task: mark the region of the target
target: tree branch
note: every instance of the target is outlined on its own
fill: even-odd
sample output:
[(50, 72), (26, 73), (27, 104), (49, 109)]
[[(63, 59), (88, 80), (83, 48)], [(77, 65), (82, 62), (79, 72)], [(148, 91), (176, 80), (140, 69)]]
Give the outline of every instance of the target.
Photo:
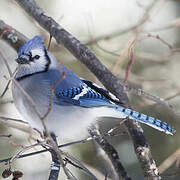
[(0, 39), (2, 39), (9, 43), (17, 52), (21, 46), (29, 39), (22, 34), (10, 26), (6, 24), (1, 20), (0, 21)]
[[(110, 176), (113, 176), (112, 179), (120, 179), (122, 176), (123, 180), (131, 180), (131, 179), (128, 175), (121, 163), (117, 152), (111, 144), (109, 144), (107, 140), (103, 137), (99, 130), (95, 127), (94, 127), (90, 129), (89, 128), (89, 132), (92, 137), (95, 137), (95, 141), (104, 151), (108, 157), (111, 161), (112, 165), (110, 164), (111, 169), (115, 168), (115, 173), (113, 173), (114, 171), (112, 170), (112, 175)], [(106, 165), (108, 162), (107, 160)]]
[[(60, 167), (61, 165), (56, 153), (54, 150), (50, 148), (49, 150), (51, 154), (52, 160), (51, 169), (48, 180), (57, 180), (59, 175), (60, 169)], [(54, 133), (51, 133), (51, 136), (55, 143), (57, 144), (57, 141), (56, 137)]]

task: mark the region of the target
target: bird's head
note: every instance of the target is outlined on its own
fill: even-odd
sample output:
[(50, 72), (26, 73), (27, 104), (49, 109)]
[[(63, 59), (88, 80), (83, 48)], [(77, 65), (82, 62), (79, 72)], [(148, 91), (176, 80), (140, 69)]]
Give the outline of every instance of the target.
[(43, 40), (41, 36), (35, 36), (34, 38), (26, 42), (20, 49), (18, 53), (18, 57), (16, 60), (19, 66), (18, 67), (18, 72), (16, 78), (20, 78), (31, 75), (36, 73), (43, 72), (47, 71), (50, 65), (51, 61), (48, 55), (48, 53), (45, 47)]

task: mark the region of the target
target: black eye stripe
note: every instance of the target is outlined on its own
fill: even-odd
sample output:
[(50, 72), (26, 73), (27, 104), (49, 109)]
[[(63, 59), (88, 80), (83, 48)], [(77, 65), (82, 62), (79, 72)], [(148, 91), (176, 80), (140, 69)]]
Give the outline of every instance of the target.
[(30, 59), (30, 61), (33, 61), (39, 59), (41, 57), (39, 55), (35, 55), (33, 58), (32, 55), (29, 55)]
[(22, 55), (25, 55), (29, 57), (29, 61), (33, 61), (39, 59), (41, 57), (39, 55), (35, 55), (34, 58), (31, 51), (28, 52), (30, 53), (26, 53), (22, 52)]
[(38, 55), (36, 55), (32, 58), (35, 59), (39, 59), (41, 57)]

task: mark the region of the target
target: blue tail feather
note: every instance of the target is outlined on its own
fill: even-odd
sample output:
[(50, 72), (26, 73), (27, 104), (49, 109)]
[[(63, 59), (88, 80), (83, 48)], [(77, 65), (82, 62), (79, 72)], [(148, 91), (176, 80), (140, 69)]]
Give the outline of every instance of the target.
[(165, 122), (160, 121), (162, 120), (156, 119), (154, 117), (148, 116), (142, 113), (137, 112), (131, 109), (122, 107), (123, 106), (119, 106), (118, 105), (117, 110), (122, 112), (128, 116), (129, 116), (130, 119), (133, 119), (145, 124), (146, 124), (154, 128), (164, 132), (167, 134), (169, 134), (173, 135), (176, 131), (173, 127)]

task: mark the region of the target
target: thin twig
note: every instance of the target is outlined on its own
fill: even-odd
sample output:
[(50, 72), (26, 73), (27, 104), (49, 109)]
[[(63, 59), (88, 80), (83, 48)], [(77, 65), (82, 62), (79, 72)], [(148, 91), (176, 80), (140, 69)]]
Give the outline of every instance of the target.
[(142, 97), (150, 100), (159, 104), (161, 104), (165, 106), (173, 112), (178, 116), (180, 116), (180, 111), (174, 108), (174, 106), (169, 103), (166, 99), (161, 98), (157, 96), (155, 96), (144, 91), (143, 89), (131, 87), (127, 85), (125, 85), (124, 88), (125, 91), (131, 93)]
[(24, 121), (19, 119), (9, 118), (2, 116), (0, 116), (0, 120), (1, 119), (5, 121), (12, 121), (25, 124), (27, 125), (28, 123)]
[(96, 38), (94, 38), (85, 43), (86, 45), (90, 45), (95, 43), (101, 40), (111, 39), (116, 37), (122, 35), (131, 31), (139, 31), (142, 27), (147, 21), (150, 17), (150, 13), (155, 6), (159, 1), (160, 0), (153, 0), (146, 8), (144, 14), (143, 14), (141, 19), (134, 25), (132, 25), (127, 28), (123, 30), (118, 30), (109, 34), (103, 35)]
[[(12, 76), (14, 75), (16, 70), (13, 72), (12, 72), (7, 60), (4, 56), (2, 52), (0, 50), (0, 54), (2, 58), (2, 59), (6, 66), (10, 77), (14, 77)], [(3, 97), (7, 91), (9, 87), (11, 80), (9, 80), (1, 96), (0, 97), (0, 98), (4, 98)]]
[(65, 156), (66, 157), (71, 160), (75, 163), (77, 163), (73, 165), (76, 166), (82, 170), (92, 178), (92, 180), (97, 180), (97, 178), (93, 175), (95, 174), (92, 174), (90, 170), (87, 168), (79, 161), (68, 153), (67, 152), (63, 152), (63, 153)]
[(158, 168), (160, 173), (162, 174), (164, 172), (176, 162), (180, 156), (180, 148), (177, 149), (177, 150), (162, 162)]
[(2, 58), (6, 66), (10, 77), (13, 77), (13, 74), (7, 61), (2, 52), (0, 50), (0, 55)]
[(11, 80), (9, 80), (3, 92), (0, 97), (0, 99), (3, 98), (9, 88), (9, 86), (11, 82)]
[(24, 152), (28, 150), (33, 148), (34, 147), (44, 144), (45, 146), (44, 142), (40, 142), (36, 143), (32, 145), (28, 146), (23, 146), (22, 148), (22, 145), (17, 145), (20, 146), (21, 146), (21, 150), (13, 156), (10, 158), (8, 158), (8, 162), (7, 160), (9, 166), (11, 166), (12, 162), (19, 158), (20, 155)]
[[(49, 150), (51, 154), (52, 160), (51, 169), (48, 180), (54, 180), (58, 179), (59, 174), (60, 170), (60, 162), (55, 151), (53, 149), (49, 149)], [(57, 144), (57, 142), (56, 137), (54, 133), (51, 133), (51, 136), (55, 143)]]
[[(0, 100), (0, 104), (12, 104), (14, 101), (11, 99), (6, 99), (4, 100)], [(0, 98), (1, 99), (1, 95)]]
[[(89, 139), (85, 139), (81, 140), (68, 143), (61, 145), (58, 146), (58, 148), (61, 148), (70, 146), (75, 144), (84, 143), (90, 140), (92, 140), (92, 138), (87, 138)], [(47, 148), (46, 150), (42, 150), (34, 152), (21, 155), (18, 156), (18, 159), (31, 156), (46, 152), (47, 152)], [(11, 157), (9, 158), (5, 158), (7, 159), (0, 160), (0, 163), (7, 162), (11, 159), (13, 158)]]
[(128, 83), (127, 82), (131, 69), (132, 65), (133, 65), (135, 57), (134, 59), (134, 45), (135, 41), (133, 41), (129, 47), (128, 50), (129, 59), (126, 70), (125, 76), (124, 83)]
[(4, 135), (5, 134), (1, 135), (0, 133), (0, 138), (2, 137), (6, 137), (9, 138), (13, 135), (12, 134)]

